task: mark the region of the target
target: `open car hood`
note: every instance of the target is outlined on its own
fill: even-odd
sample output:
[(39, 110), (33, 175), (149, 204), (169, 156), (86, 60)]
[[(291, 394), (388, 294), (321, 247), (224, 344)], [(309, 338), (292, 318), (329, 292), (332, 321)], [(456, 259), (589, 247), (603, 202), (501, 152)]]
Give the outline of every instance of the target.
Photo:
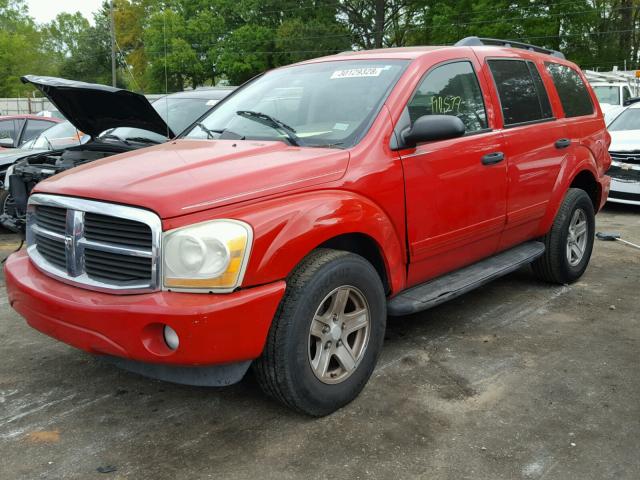
[(149, 102), (143, 95), (126, 90), (98, 84), (94, 84), (52, 77), (27, 75), (20, 78), (23, 83), (30, 83), (40, 90), (76, 128), (94, 138), (106, 130), (119, 127), (130, 127), (142, 129), (164, 135), (168, 135), (171, 139), (175, 135)]

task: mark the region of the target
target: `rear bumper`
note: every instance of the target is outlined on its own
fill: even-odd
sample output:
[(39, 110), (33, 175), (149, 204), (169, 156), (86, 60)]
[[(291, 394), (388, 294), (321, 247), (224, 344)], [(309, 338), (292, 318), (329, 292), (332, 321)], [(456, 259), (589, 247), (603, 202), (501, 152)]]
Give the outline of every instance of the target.
[[(271, 322), (286, 286), (284, 281), (223, 295), (162, 292), (137, 295), (115, 295), (90, 291), (64, 284), (43, 274), (32, 265), (26, 253), (22, 251), (9, 257), (5, 265), (5, 273), (9, 302), (26, 320), (32, 327), (63, 342), (91, 353), (119, 357), (140, 362), (188, 366), (215, 365), (240, 362), (255, 359), (261, 354)], [(176, 350), (170, 350), (162, 338), (163, 325), (170, 325), (179, 335), (180, 343)]]

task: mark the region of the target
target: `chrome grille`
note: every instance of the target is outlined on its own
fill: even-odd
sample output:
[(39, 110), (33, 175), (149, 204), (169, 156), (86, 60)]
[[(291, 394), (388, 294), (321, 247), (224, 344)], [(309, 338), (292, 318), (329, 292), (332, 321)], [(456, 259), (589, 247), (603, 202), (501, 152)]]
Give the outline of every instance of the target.
[(616, 161), (625, 163), (640, 164), (640, 150), (636, 150), (634, 151), (609, 151), (611, 158)]
[(85, 213), (85, 238), (96, 241), (144, 247), (148, 247), (151, 243), (152, 232), (149, 226), (140, 222), (93, 213)]
[(64, 241), (57, 241), (41, 235), (36, 235), (37, 242), (36, 246), (37, 250), (48, 262), (53, 264), (60, 268), (66, 268), (65, 247)]
[(64, 235), (66, 230), (66, 210), (62, 208), (49, 207), (45, 206), (36, 206), (37, 218), (37, 223), (38, 227), (54, 232), (59, 233)]
[(35, 265), (41, 270), (68, 283), (100, 291), (117, 291), (121, 293), (135, 293), (157, 290), (160, 285), (159, 255), (161, 232), (161, 223), (159, 217), (153, 213), (143, 209), (75, 198), (41, 194), (30, 196), (27, 217), (27, 240), (28, 252)]

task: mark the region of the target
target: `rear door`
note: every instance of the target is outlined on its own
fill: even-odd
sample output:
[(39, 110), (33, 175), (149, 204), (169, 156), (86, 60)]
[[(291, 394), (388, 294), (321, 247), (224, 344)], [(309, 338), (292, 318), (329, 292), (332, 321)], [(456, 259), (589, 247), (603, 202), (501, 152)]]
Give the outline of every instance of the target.
[(547, 210), (551, 195), (564, 158), (569, 153), (571, 144), (564, 123), (556, 120), (537, 62), (526, 58), (512, 57), (514, 58), (486, 58), (487, 71), (493, 80), (500, 102), (502, 117), (502, 123), (508, 169), (508, 180), (506, 226), (498, 248), (502, 250), (534, 237)]
[(495, 252), (504, 225), (506, 205), (506, 164), (502, 159), (503, 142), (500, 132), (494, 131), (489, 123), (491, 100), (486, 94), (486, 81), (476, 73), (479, 65), (475, 58), (462, 58), (433, 66), (426, 72), (406, 107), (397, 129), (405, 130), (420, 116), (434, 114), (455, 115), (461, 118), (466, 128), (466, 135), (460, 138), (428, 142), (400, 152), (405, 176), (407, 224), (410, 258), (408, 285), (416, 284), (443, 273), (473, 262)]

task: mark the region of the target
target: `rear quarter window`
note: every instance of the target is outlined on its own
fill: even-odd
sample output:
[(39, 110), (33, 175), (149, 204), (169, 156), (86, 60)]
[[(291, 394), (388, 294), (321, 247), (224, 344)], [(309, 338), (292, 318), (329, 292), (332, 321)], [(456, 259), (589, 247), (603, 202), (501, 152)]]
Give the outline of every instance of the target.
[(562, 65), (546, 61), (545, 66), (547, 71), (551, 77), (558, 93), (566, 117), (568, 118), (588, 115), (593, 114), (594, 109), (590, 94), (580, 75), (572, 68)]

